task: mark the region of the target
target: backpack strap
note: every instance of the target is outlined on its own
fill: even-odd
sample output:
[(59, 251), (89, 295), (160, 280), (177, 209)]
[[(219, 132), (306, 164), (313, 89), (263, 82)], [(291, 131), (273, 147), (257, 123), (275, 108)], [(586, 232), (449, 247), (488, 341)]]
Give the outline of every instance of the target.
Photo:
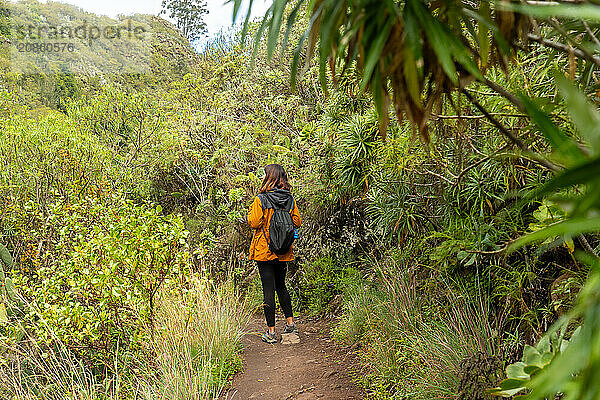
[[(266, 222), (268, 214), (268, 210), (269, 208), (273, 208), (271, 202), (268, 198), (264, 193), (262, 193), (257, 196), (260, 200), (261, 202), (261, 206), (263, 210), (263, 215), (265, 218), (265, 222)], [(264, 237), (268, 247), (269, 247), (269, 240), (266, 235), (264, 227), (264, 223), (261, 229)]]
[[(266, 242), (267, 242), (267, 246), (269, 249), (270, 251), (270, 238), (268, 238), (265, 232), (265, 224), (263, 224), (261, 228), (262, 230), (263, 236)], [(263, 209), (263, 215), (265, 219), (265, 223), (266, 223), (268, 218), (269, 208), (265, 208), (267, 209)]]
[(265, 239), (265, 241), (267, 242), (267, 246), (270, 250), (270, 245), (269, 241), (270, 242), (266, 235), (264, 228), (264, 225), (262, 228), (263, 235)]

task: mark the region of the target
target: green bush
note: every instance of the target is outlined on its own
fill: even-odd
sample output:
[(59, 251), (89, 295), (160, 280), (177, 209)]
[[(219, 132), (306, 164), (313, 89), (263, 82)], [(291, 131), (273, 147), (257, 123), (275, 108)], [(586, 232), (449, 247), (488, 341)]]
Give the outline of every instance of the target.
[(349, 282), (359, 279), (359, 273), (356, 269), (349, 265), (341, 265), (330, 256), (326, 256), (309, 263), (302, 265), (299, 272), (298, 295), (301, 307), (306, 309), (310, 314), (320, 314), (327, 311), (328, 307), (332, 301), (337, 295), (341, 295)]
[(333, 330), (333, 334), (336, 340), (345, 344), (352, 344), (360, 342), (364, 337), (365, 334), (371, 327), (373, 313), (372, 312), (374, 298), (377, 298), (378, 292), (366, 281), (362, 282), (358, 279), (348, 284), (344, 289), (340, 320), (335, 326)]
[(181, 279), (180, 285), (184, 284), (189, 271), (189, 253), (186, 242), (187, 235), (181, 217), (163, 216), (160, 208), (136, 205), (119, 195), (102, 197), (90, 196), (80, 199), (55, 203), (44, 209), (32, 202), (28, 203), (19, 217), (21, 221), (19, 236), (30, 244), (28, 252), (22, 254), (11, 274), (17, 288), (29, 306), (29, 316), (25, 322), (26, 329), (33, 331), (38, 341), (51, 346), (56, 339), (93, 365), (110, 365), (116, 349), (137, 351), (148, 337), (153, 320), (154, 304), (157, 292), (162, 285), (173, 279)]
[(15, 93), (10, 92), (6, 90), (0, 90), (0, 116), (4, 119), (12, 115), (22, 111), (22, 104), (20, 104), (17, 97)]
[(239, 327), (247, 325), (250, 315), (247, 303), (240, 301), (238, 292), (229, 284), (221, 285), (211, 284), (204, 275), (194, 275), (188, 281), (188, 285), (184, 289), (176, 281), (160, 290), (156, 307), (155, 332), (145, 343), (146, 356), (137, 353), (135, 359), (121, 348), (115, 349), (115, 364), (107, 365), (104, 371), (95, 371), (81, 361), (75, 352), (69, 349), (56, 338), (53, 348), (36, 343), (34, 339), (10, 346), (0, 343), (0, 399), (53, 400), (76, 399), (99, 400), (141, 399), (156, 400), (196, 400), (217, 398), (233, 374), (241, 368), (241, 360), (239, 356), (240, 343), (243, 333)]
[(100, 186), (109, 186), (109, 182), (116, 183), (115, 174), (117, 170), (112, 163), (113, 158), (108, 148), (102, 145), (97, 138), (86, 132), (77, 132), (74, 122), (60, 113), (52, 112), (36, 119), (23, 115), (15, 115), (2, 121), (4, 129), (0, 133), (0, 163), (4, 164), (0, 172), (0, 194), (5, 201), (9, 200), (16, 207), (21, 207), (23, 201), (32, 200), (43, 205), (59, 197), (78, 196), (97, 191)]
[(177, 127), (168, 126), (168, 113), (159, 103), (153, 94), (146, 92), (128, 92), (113, 86), (108, 86), (93, 96), (89, 96), (70, 102), (67, 108), (68, 114), (78, 128), (74, 136), (92, 137), (112, 153), (109, 159), (112, 167), (116, 169), (113, 177), (120, 186), (133, 196), (148, 199), (151, 193), (153, 175), (171, 167), (177, 158), (185, 139), (178, 134)]

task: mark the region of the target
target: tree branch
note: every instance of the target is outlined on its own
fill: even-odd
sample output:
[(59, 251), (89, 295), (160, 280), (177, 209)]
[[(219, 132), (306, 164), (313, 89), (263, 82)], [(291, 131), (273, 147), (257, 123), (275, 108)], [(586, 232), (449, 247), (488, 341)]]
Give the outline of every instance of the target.
[(595, 65), (600, 66), (600, 57), (594, 56), (588, 53), (584, 52), (579, 49), (574, 49), (562, 43), (552, 41), (532, 34), (528, 34), (528, 39), (548, 47), (568, 53), (571, 52), (576, 56), (587, 60), (594, 63)]
[(589, 26), (585, 20), (582, 20), (582, 22), (584, 26), (586, 31), (594, 43), (600, 48), (600, 42)]
[[(483, 83), (493, 90), (499, 94), (504, 97), (521, 110), (525, 110), (525, 106), (521, 100), (513, 94), (508, 91), (498, 84), (492, 81), (485, 77)], [(464, 94), (464, 88), (463, 91)]]
[(464, 90), (461, 91), (473, 105), (495, 126), (514, 144), (522, 150), (528, 150), (526, 145), (507, 128), (505, 127), (490, 114), (471, 94)]
[[(588, 52), (586, 48), (579, 42), (572, 38), (566, 30), (560, 25), (559, 21), (555, 18), (550, 18), (550, 24), (569, 42), (571, 46), (573, 46), (578, 49), (584, 54), (584, 58), (589, 59), (594, 57), (593, 53)], [(569, 49), (569, 54), (574, 54), (573, 49)]]
[(517, 136), (502, 124), (495, 118), (469, 93), (463, 89), (462, 92), (473, 105), (495, 126), (496, 126), (505, 137), (519, 148), (528, 156), (536, 162), (552, 171), (556, 172), (561, 170), (561, 168), (536, 154), (530, 150), (528, 148)]
[[(488, 118), (484, 115), (442, 115), (432, 114), (432, 120), (443, 119), (483, 119)], [(504, 117), (509, 117), (522, 118), (529, 117), (528, 115), (524, 114), (500, 113), (490, 113), (490, 115)]]

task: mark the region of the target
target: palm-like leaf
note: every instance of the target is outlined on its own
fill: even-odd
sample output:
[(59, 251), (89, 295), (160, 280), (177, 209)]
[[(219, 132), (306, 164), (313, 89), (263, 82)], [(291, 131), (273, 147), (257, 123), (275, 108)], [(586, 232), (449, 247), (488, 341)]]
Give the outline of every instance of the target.
[[(526, 32), (527, 19), (511, 11), (498, 11), (488, 0), (478, 3), (456, 0), (433, 1), (409, 0), (399, 2), (390, 0), (299, 0), (295, 3), (288, 0), (274, 0), (258, 28), (256, 46), (266, 32), (268, 54), (273, 55), (285, 19), (286, 27), (284, 37), (285, 44), (292, 26), (300, 14), (298, 10), (306, 4), (310, 20), (305, 33), (296, 47), (292, 73), (292, 83), (299, 71), (299, 59), (311, 60), (314, 50), (318, 48), (321, 81), (325, 88), (328, 66), (335, 81), (355, 62), (362, 75), (361, 89), (370, 88), (378, 111), (383, 135), (387, 126), (389, 104), (392, 97), (398, 117), (407, 116), (424, 138), (428, 138), (426, 122), (443, 94), (462, 87), (472, 80), (484, 78), (479, 66), (504, 65), (519, 37)], [(238, 16), (242, 0), (230, 0), (234, 5), (234, 19)], [(250, 10), (247, 11), (243, 33), (247, 31)], [(307, 47), (306, 57), (302, 57), (305, 43)]]
[(536, 107), (532, 101), (523, 96), (522, 99), (528, 112), (537, 128), (544, 134), (567, 169), (561, 172), (539, 189), (532, 192), (527, 198), (531, 199), (540, 198), (559, 191), (575, 187), (579, 188), (583, 192), (574, 199), (570, 216), (577, 219), (563, 222), (549, 227), (532, 235), (526, 236), (513, 244), (512, 248), (533, 242), (540, 238), (548, 237), (558, 232), (563, 234), (567, 233), (576, 234), (600, 230), (600, 225), (595, 218), (587, 220), (585, 218), (600, 210), (600, 151), (600, 132), (596, 122), (600, 120), (600, 114), (581, 92), (558, 73), (555, 81), (567, 103), (567, 109), (581, 137), (586, 140), (588, 149), (560, 129), (551, 121), (549, 117)]

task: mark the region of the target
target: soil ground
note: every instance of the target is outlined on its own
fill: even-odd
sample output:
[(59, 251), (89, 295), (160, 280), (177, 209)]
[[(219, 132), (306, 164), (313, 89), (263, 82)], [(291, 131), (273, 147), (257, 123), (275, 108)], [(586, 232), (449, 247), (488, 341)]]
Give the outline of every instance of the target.
[[(234, 377), (230, 386), (220, 398), (222, 400), (240, 400), (255, 399), (278, 400), (303, 400), (314, 399), (337, 400), (357, 400), (365, 398), (364, 392), (353, 383), (350, 374), (356, 364), (356, 356), (350, 349), (336, 345), (329, 335), (329, 325), (327, 321), (318, 321), (303, 317), (296, 318), (296, 323), (300, 331), (301, 344), (283, 345), (279, 343), (272, 345), (262, 342), (260, 336), (265, 329), (264, 318), (260, 315), (254, 315), (248, 327), (243, 342), (244, 369)], [(276, 329), (281, 333), (283, 322), (279, 321)]]

